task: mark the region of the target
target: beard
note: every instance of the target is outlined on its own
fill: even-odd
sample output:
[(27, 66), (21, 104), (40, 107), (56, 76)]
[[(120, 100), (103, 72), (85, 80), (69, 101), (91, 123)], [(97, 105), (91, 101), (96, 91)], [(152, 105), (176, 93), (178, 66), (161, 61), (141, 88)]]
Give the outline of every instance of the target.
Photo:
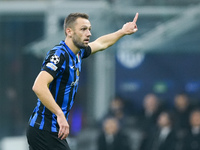
[(73, 35), (72, 40), (74, 44), (77, 48), (82, 49), (87, 47), (88, 46), (84, 45), (84, 43), (80, 41), (80, 37), (79, 39), (78, 37), (75, 33), (74, 36)]

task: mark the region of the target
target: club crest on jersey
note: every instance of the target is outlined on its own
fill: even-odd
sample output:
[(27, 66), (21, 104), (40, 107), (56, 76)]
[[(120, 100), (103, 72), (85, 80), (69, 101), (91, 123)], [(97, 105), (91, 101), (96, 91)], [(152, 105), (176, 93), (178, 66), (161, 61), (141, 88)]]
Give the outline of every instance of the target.
[(77, 76), (79, 76), (80, 75), (79, 68), (76, 69)]
[(53, 55), (50, 59), (50, 61), (54, 63), (54, 64), (58, 64), (60, 60), (60, 57), (57, 55)]

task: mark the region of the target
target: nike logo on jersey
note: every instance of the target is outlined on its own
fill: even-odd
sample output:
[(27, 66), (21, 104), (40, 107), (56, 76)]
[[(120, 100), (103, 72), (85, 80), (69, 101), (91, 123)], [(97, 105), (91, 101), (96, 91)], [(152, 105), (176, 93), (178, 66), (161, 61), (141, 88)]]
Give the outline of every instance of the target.
[(70, 66), (71, 69), (75, 69), (75, 66)]

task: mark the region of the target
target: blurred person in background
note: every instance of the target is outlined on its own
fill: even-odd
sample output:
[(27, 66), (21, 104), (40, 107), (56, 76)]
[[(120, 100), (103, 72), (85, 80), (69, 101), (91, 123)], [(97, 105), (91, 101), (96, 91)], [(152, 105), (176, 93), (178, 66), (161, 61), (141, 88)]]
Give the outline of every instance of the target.
[(176, 136), (175, 132), (173, 128), (173, 121), (172, 116), (169, 112), (165, 111), (162, 111), (158, 117), (157, 121), (157, 125), (152, 131), (150, 134), (146, 147), (146, 150), (175, 150), (176, 148)]
[(127, 120), (127, 118), (128, 120), (127, 115), (124, 110), (125, 108), (124, 100), (121, 98), (117, 96), (111, 100), (108, 110), (108, 113), (104, 116), (103, 120), (108, 117), (113, 117), (117, 118), (120, 124), (120, 126), (122, 126), (126, 125)]
[(147, 143), (146, 143), (149, 138), (150, 132), (156, 125), (157, 119), (162, 109), (161, 108), (160, 100), (158, 99), (157, 95), (153, 94), (154, 93), (150, 93), (146, 95), (145, 96), (143, 102), (143, 108), (142, 112), (139, 116), (138, 125), (137, 125), (141, 131), (142, 133), (142, 137), (140, 147), (139, 149), (141, 150), (145, 150), (146, 148)]
[(197, 109), (192, 110), (192, 112), (191, 112), (189, 120), (190, 120), (190, 129), (187, 133), (184, 139), (184, 145), (182, 150), (200, 150), (200, 110), (199, 108)]
[(130, 140), (127, 134), (124, 133), (126, 132), (123, 132), (120, 126), (118, 119), (114, 117), (108, 117), (110, 118), (106, 118), (103, 122), (103, 128), (99, 135), (97, 139), (97, 150), (131, 150), (130, 141)]
[(79, 80), (79, 76), (81, 71), (81, 65), (82, 59), (87, 57), (91, 54), (101, 51), (111, 46), (124, 36), (129, 35), (134, 33), (138, 30), (136, 24), (138, 17), (138, 12), (135, 16), (134, 20), (123, 25), (123, 27), (117, 31), (100, 37), (93, 42), (89, 43), (91, 35), (91, 24), (89, 18), (87, 14), (79, 13), (72, 13), (65, 19), (64, 26), (64, 30), (66, 37), (64, 41), (62, 41), (51, 50), (47, 54), (46, 58), (43, 62), (41, 70), (36, 79), (32, 88), (38, 98), (37, 104), (29, 121), (29, 125), (27, 129), (27, 138), (29, 145), (29, 150), (51, 150), (55, 149), (64, 150), (68, 150), (70, 149), (66, 140), (69, 133), (68, 115), (73, 104), (74, 100), (78, 87)]
[(184, 93), (179, 93), (175, 95), (174, 100), (174, 107), (172, 111), (173, 111), (174, 120), (174, 126), (176, 131), (177, 139), (177, 144), (179, 148), (179, 150), (182, 150), (183, 144), (183, 140), (185, 137), (187, 132), (190, 127), (189, 122), (189, 116), (192, 109), (189, 100), (188, 96)]
[(180, 129), (188, 129), (189, 127), (189, 116), (191, 109), (191, 107), (188, 96), (186, 94), (182, 93), (175, 95), (174, 100), (174, 107), (173, 111), (175, 118), (175, 128)]
[(144, 125), (144, 129), (147, 130), (149, 130), (145, 128), (148, 128), (152, 126), (155, 126), (157, 119), (157, 118), (160, 113), (161, 109), (161, 105), (160, 100), (157, 96), (157, 95), (151, 93), (146, 95), (145, 96), (143, 102), (143, 110), (140, 117), (141, 117), (141, 121), (143, 121), (140, 123)]

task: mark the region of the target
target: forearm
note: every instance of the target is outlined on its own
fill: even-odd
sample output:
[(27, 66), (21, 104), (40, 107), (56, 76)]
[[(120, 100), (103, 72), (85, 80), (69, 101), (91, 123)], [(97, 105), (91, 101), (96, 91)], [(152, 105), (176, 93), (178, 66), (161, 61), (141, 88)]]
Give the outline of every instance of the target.
[(57, 116), (57, 121), (59, 126), (58, 137), (59, 139), (60, 137), (62, 141), (64, 139), (68, 136), (69, 132), (69, 125), (62, 110), (61, 109), (55, 101), (47, 86), (43, 85), (43, 87), (41, 84), (39, 88), (36, 88), (39, 86), (35, 85), (33, 86), (33, 90), (44, 106), (50, 110), (51, 112)]
[(41, 86), (37, 88), (36, 87), (34, 88), (33, 86), (33, 90), (44, 106), (50, 110), (50, 111), (56, 115), (56, 116), (61, 114), (63, 113), (61, 109), (55, 101), (47, 86), (46, 87), (44, 86), (39, 85)]
[(114, 44), (121, 38), (125, 35), (121, 29), (117, 31), (106, 35), (102, 36), (97, 39), (97, 43), (98, 42), (102, 44), (102, 50), (103, 50), (113, 45)]
[(96, 52), (104, 50), (109, 47), (116, 43), (117, 41), (125, 35), (121, 29), (117, 31), (106, 35), (104, 35), (98, 38), (94, 41), (89, 44), (92, 50), (92, 54), (96, 53)]

